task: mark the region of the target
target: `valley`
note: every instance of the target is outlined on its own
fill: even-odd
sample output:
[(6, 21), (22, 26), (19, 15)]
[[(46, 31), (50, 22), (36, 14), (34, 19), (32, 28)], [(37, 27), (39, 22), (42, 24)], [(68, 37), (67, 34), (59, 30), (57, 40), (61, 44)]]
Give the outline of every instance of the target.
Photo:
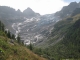
[[(28, 18), (25, 18), (23, 22), (17, 22), (17, 23), (14, 23), (12, 24), (12, 27), (16, 33), (15, 33), (17, 35), (19, 34), (21, 38), (21, 40), (23, 40), (24, 41), (24, 44), (29, 45), (31, 40), (31, 43), (36, 43), (37, 42), (43, 41), (42, 39), (44, 39), (46, 37), (45, 34), (47, 34), (47, 33), (50, 34), (51, 31), (53, 27), (54, 24), (57, 22), (58, 20), (55, 21), (55, 19), (54, 18), (51, 18), (49, 19), (49, 18), (47, 19), (47, 18), (45, 18), (43, 16), (42, 17), (33, 17), (29, 19)], [(45, 23), (45, 22), (47, 22)], [(43, 19), (44, 18), (44, 19)], [(54, 24), (53, 23), (54, 23)]]
[[(28, 60), (33, 56), (34, 56), (32, 60), (36, 60), (34, 59), (38, 60), (42, 59), (44, 60), (46, 60), (44, 58), (46, 58), (46, 59), (50, 60), (61, 60), (65, 59), (64, 60), (68, 59), (75, 60), (80, 60), (80, 1), (79, 3), (75, 2), (71, 2), (69, 5), (65, 6), (59, 11), (56, 12), (56, 13), (41, 15), (40, 14), (35, 12), (30, 8), (29, 7), (22, 12), (18, 9), (17, 11), (14, 9), (10, 7), (6, 6), (0, 6), (0, 21), (2, 22), (0, 26), (1, 27), (0, 33), (1, 31), (0, 38), (0, 51), (7, 49), (7, 52), (6, 50), (5, 53), (6, 56), (9, 51), (9, 50), (10, 48), (10, 54), (9, 52), (8, 57), (9, 58), (11, 52), (12, 54), (13, 52), (12, 59), (14, 59), (14, 55), (19, 55), (18, 58), (18, 60), (19, 60), (20, 55), (22, 60), (24, 58), (26, 60), (27, 58), (22, 56), (23, 55), (25, 54), (28, 58), (28, 59)], [(28, 50), (26, 50), (26, 47), (28, 49), (32, 51), (29, 51), (29, 55), (30, 54), (28, 57), (27, 55)], [(3, 56), (1, 54), (1, 57), (6, 58), (7, 58), (7, 57), (3, 57), (5, 55), (3, 53)], [(25, 49), (26, 51), (22, 50), (22, 48)], [(22, 55), (19, 54), (20, 50)], [(5, 31), (5, 30), (9, 30), (10, 31)], [(31, 55), (32, 53), (34, 55)], [(40, 56), (37, 56), (38, 54)], [(13, 46), (14, 48), (11, 47)], [(18, 54), (15, 53), (17, 52)], [(4, 41), (4, 45), (3, 43)], [(5, 47), (6, 45), (7, 47)], [(9, 48), (8, 50), (7, 48), (8, 48)], [(36, 53), (37, 55), (35, 55)], [(17, 60), (17, 56), (16, 59)], [(42, 58), (41, 57), (45, 57)], [(38, 59), (39, 57), (40, 59)], [(10, 45), (11, 44), (13, 45)], [(38, 57), (35, 57), (36, 56)]]

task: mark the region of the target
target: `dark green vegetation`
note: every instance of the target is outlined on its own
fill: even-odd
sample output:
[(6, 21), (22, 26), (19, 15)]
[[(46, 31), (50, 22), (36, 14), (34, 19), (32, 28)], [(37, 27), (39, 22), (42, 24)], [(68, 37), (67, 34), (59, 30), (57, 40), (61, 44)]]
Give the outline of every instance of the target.
[(0, 31), (4, 31), (4, 25), (0, 20)]
[(45, 43), (43, 43), (45, 44), (41, 46), (45, 47), (46, 45), (47, 47), (43, 49), (40, 48), (36, 49), (38, 48), (34, 49), (34, 52), (44, 57), (49, 59), (50, 60), (55, 60), (66, 59), (70, 59), (75, 60), (76, 59), (80, 60), (80, 17), (79, 19), (80, 15), (74, 15), (76, 16), (66, 18), (58, 22), (54, 25), (54, 28), (52, 32), (50, 37), (48, 38), (49, 40)]
[(68, 59), (66, 58), (71, 59), (79, 59), (80, 57), (80, 19), (76, 22), (70, 27), (68, 29), (65, 33), (66, 33), (65, 37), (62, 39), (63, 40), (53, 46), (50, 46), (47, 50), (48, 52), (51, 52), (51, 54), (49, 53), (51, 57), (52, 56), (55, 60), (62, 59)]
[[(21, 43), (19, 40), (20, 40), (20, 38), (18, 35), (18, 40), (15, 40), (14, 35), (9, 32), (7, 33), (6, 31), (2, 31), (4, 30), (2, 29), (4, 25), (0, 22), (0, 60), (47, 60), (45, 59), (41, 57), (40, 57), (32, 52), (23, 45)], [(17, 42), (18, 42), (18, 43), (17, 44)]]
[[(4, 24), (0, 21), (0, 33), (3, 33), (4, 32), (9, 39), (13, 39), (16, 40), (15, 37), (16, 36), (9, 31), (10, 30), (5, 30), (5, 28)], [(22, 43), (20, 39), (20, 36), (18, 34), (17, 41), (18, 43)]]

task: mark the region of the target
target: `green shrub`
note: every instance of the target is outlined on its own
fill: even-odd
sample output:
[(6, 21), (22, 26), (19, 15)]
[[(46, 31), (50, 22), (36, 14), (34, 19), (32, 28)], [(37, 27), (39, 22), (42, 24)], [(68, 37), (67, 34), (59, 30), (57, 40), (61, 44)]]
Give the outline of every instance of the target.
[(0, 36), (6, 36), (4, 32), (0, 31)]

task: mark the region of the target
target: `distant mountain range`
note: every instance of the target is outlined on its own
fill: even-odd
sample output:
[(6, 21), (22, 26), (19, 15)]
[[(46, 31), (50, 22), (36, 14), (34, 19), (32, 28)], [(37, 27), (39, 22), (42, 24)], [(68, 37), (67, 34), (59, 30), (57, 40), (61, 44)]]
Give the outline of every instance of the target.
[(31, 8), (28, 8), (22, 12), (18, 9), (17, 11), (14, 9), (10, 7), (4, 6), (0, 6), (0, 17), (4, 17), (7, 18), (5, 17), (9, 18), (7, 17), (20, 16), (24, 16), (28, 18), (30, 17), (31, 19), (31, 17), (40, 16), (40, 14), (39, 13), (35, 13)]
[[(40, 14), (35, 12), (30, 8), (29, 7), (22, 12), (18, 9), (17, 11), (14, 9), (10, 7), (4, 6), (0, 6), (0, 17), (1, 21), (5, 24), (6, 28), (10, 29), (11, 32), (15, 34), (15, 33), (18, 34), (18, 32), (21, 36), (23, 41), (24, 39), (26, 44), (27, 42), (25, 41), (29, 41), (28, 42), (32, 39), (34, 43), (34, 40), (38, 42), (43, 41), (43, 38), (47, 36), (46, 35), (48, 36), (51, 32), (51, 30), (52, 30), (55, 23), (64, 18), (68, 16), (73, 16), (79, 13), (80, 13), (79, 9), (80, 7), (80, 3), (75, 2), (71, 2), (68, 6), (64, 6), (61, 10), (53, 14), (41, 15)], [(40, 40), (39, 39), (39, 37), (41, 37)], [(38, 41), (36, 40), (37, 38), (38, 40)]]
[[(0, 6), (0, 17), (2, 17), (7, 18), (5, 17), (9, 18), (7, 17), (19, 16), (23, 16), (27, 18), (35, 17), (40, 16), (42, 16), (38, 13), (36, 13), (30, 8), (29, 7), (22, 12), (18, 9), (17, 11), (14, 9), (10, 7), (4, 6)], [(64, 6), (61, 10), (53, 14), (50, 15), (55, 16), (56, 16), (61, 18), (71, 15), (76, 8), (80, 8), (80, 1), (79, 3), (75, 2), (71, 2), (68, 6)]]
[[(26, 40), (23, 42), (26, 44), (30, 43), (30, 39), (32, 42), (39, 41), (38, 39), (42, 40), (43, 36), (42, 38), (43, 31), (45, 33), (50, 33), (48, 32), (52, 29), (51, 26), (52, 28), (51, 24), (54, 25), (53, 23), (57, 22), (58, 20), (58, 18), (56, 18), (52, 15), (54, 14), (48, 15), (44, 15), (42, 16), (38, 13), (36, 13), (30, 8), (25, 9), (22, 13), (18, 8), (17, 12), (15, 9), (5, 6), (0, 6), (0, 17), (1, 21), (5, 24), (6, 28), (8, 28), (12, 33), (16, 34), (20, 34), (22, 40)], [(44, 33), (43, 37), (45, 35)]]

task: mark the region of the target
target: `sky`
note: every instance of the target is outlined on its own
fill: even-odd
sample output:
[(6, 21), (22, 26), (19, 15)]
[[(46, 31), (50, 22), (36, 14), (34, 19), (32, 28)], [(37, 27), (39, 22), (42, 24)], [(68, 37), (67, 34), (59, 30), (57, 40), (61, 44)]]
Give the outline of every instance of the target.
[(79, 2), (80, 2), (80, 0), (64, 0), (62, 1), (69, 2), (76, 2), (74, 1)]
[[(57, 11), (61, 10), (62, 7), (68, 5), (70, 2), (75, 1), (75, 0), (0, 0), (0, 5), (3, 6), (7, 6), (17, 9), (15, 10), (20, 9), (22, 11), (28, 8), (29, 7), (34, 11), (37, 13), (40, 13), (41, 15), (55, 13)], [(78, 2), (80, 0), (76, 0)]]

